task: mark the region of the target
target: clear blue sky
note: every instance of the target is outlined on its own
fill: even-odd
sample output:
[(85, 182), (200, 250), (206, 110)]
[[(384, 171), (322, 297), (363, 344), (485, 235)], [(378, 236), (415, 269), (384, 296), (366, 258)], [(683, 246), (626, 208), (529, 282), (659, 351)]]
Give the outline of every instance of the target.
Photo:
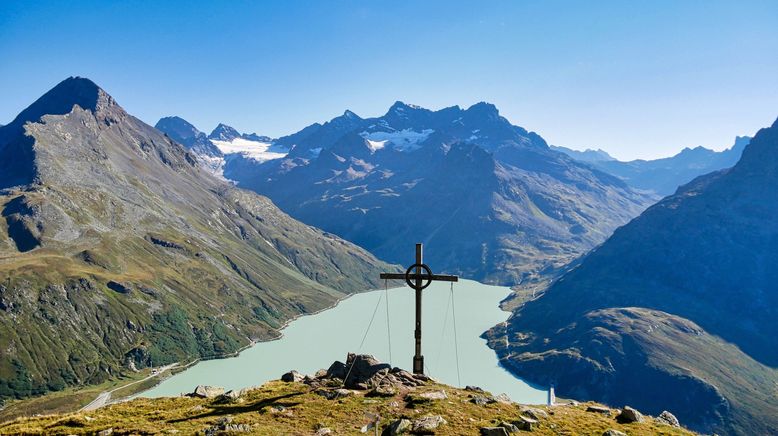
[(621, 158), (655, 157), (673, 154), (682, 147), (701, 145), (721, 149), (732, 143), (735, 135), (752, 134), (778, 117), (778, 1), (506, 1), (268, 2), (12, 1), (0, 1), (0, 123), (5, 123), (54, 84), (71, 75), (90, 77), (114, 96), (129, 112), (153, 125), (161, 116), (180, 115), (207, 132), (222, 121), (244, 131), (279, 136), (343, 113), (348, 108), (363, 116), (380, 116), (396, 99), (435, 109), (452, 105), (467, 106), (480, 100), (493, 102), (510, 121), (543, 135), (550, 143), (576, 148), (600, 147)]

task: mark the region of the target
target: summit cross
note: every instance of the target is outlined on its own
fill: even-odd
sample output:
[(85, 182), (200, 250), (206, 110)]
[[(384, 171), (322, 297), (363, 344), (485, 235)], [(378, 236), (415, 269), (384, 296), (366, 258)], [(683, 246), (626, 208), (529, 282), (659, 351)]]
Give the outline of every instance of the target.
[(416, 247), (416, 259), (414, 264), (407, 268), (406, 273), (380, 273), (380, 279), (397, 279), (404, 280), (409, 286), (415, 290), (415, 329), (414, 333), (415, 343), (415, 354), (413, 358), (413, 374), (424, 374), (424, 358), (421, 351), (421, 342), (422, 332), (421, 328), (422, 308), (422, 290), (429, 286), (432, 281), (458, 282), (458, 276), (452, 275), (439, 275), (433, 274), (429, 266), (423, 263), (423, 244), (417, 242)]

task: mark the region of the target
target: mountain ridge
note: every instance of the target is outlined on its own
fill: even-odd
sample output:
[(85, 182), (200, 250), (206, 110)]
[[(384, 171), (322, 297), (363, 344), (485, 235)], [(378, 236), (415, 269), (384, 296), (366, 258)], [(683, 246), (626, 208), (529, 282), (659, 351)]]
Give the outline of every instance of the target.
[(737, 163), (745, 147), (749, 142), (751, 138), (746, 136), (738, 136), (731, 147), (719, 152), (700, 146), (693, 148), (686, 147), (676, 154), (669, 157), (650, 160), (639, 159), (628, 161), (620, 161), (613, 158), (604, 151), (587, 150), (582, 152), (562, 147), (554, 148), (572, 157), (618, 177), (626, 182), (635, 189), (647, 190), (663, 196), (673, 194), (678, 187), (690, 182), (696, 177), (714, 171), (730, 167)]
[[(493, 283), (512, 284), (559, 268), (568, 261), (605, 239), (610, 232), (636, 215), (655, 198), (632, 190), (621, 180), (550, 149), (541, 136), (509, 123), (492, 103), (477, 103), (464, 110), (456, 106), (433, 111), (397, 101), (381, 118), (362, 118), (349, 111), (321, 125), (313, 125), (280, 141), (292, 149), (286, 157), (259, 163), (238, 156), (225, 162), (224, 177), (269, 197), (284, 210), (296, 218), (344, 237), (388, 261), (401, 262), (407, 257), (405, 240), (419, 240), (430, 246), (430, 262), (442, 270)], [(478, 243), (459, 240), (462, 234), (474, 235)]]
[[(735, 434), (768, 434), (778, 429), (777, 412), (773, 388), (778, 382), (778, 348), (775, 318), (778, 305), (778, 277), (775, 270), (778, 235), (776, 203), (768, 199), (778, 197), (778, 122), (756, 133), (736, 166), (698, 177), (647, 210), (585, 256), (537, 297), (524, 297), (506, 325), (493, 329), (491, 345), (498, 350), (502, 363), (517, 374), (537, 382), (556, 382), (559, 394), (616, 403), (626, 401), (652, 413), (659, 407), (668, 407), (694, 429)], [(638, 386), (661, 386), (647, 397)], [(500, 341), (511, 337), (507, 346)]]

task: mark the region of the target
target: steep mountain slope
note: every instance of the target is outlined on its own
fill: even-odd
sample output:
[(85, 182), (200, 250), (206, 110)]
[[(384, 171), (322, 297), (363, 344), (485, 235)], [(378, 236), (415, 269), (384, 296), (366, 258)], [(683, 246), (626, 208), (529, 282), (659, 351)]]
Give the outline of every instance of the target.
[(719, 152), (702, 147), (686, 148), (674, 156), (666, 158), (651, 160), (636, 160), (625, 162), (616, 160), (607, 155), (599, 156), (594, 151), (580, 152), (562, 147), (555, 148), (577, 159), (589, 163), (597, 168), (622, 179), (633, 188), (650, 191), (662, 196), (673, 194), (677, 188), (704, 174), (733, 166), (740, 158), (745, 147), (752, 138), (743, 136), (737, 137), (733, 146), (726, 150)]
[(163, 134), (126, 113), (107, 93), (85, 78), (67, 78), (21, 113), (10, 125), (0, 128), (0, 224), (0, 397), (23, 397), (69, 386), (99, 382), (124, 369), (229, 353), (254, 340), (275, 337), (280, 326), (291, 317), (330, 306), (346, 294), (375, 286), (378, 271), (386, 266), (363, 250), (340, 239), (291, 219), (264, 197), (235, 188), (200, 169), (193, 154)]
[(428, 261), (436, 270), (453, 272), (487, 282), (516, 283), (542, 272), (552, 271), (604, 240), (615, 229), (643, 210), (653, 199), (633, 191), (623, 181), (549, 149), (541, 137), (509, 123), (491, 104), (479, 103), (465, 110), (455, 107), (435, 111), (396, 102), (383, 117), (364, 119), (349, 111), (320, 126), (309, 126), (306, 131), (278, 140), (292, 149), (285, 158), (260, 163), (247, 159), (230, 159), (225, 166), (225, 177), (269, 197), (293, 217), (339, 235), (392, 262), (407, 263), (413, 241), (427, 244)]
[(733, 168), (702, 176), (651, 208), (629, 224), (617, 230), (609, 240), (582, 259), (580, 264), (557, 280), (541, 297), (526, 303), (515, 312), (507, 326), (494, 331), (492, 345), (497, 348), (505, 365), (521, 376), (542, 383), (556, 381), (559, 394), (617, 404), (627, 402), (654, 414), (662, 406), (677, 414), (682, 421), (700, 430), (739, 434), (773, 434), (778, 431), (778, 322), (778, 207), (778, 121), (770, 128), (761, 130), (747, 146), (740, 161)]
[(222, 157), (223, 155), (216, 145), (202, 132), (197, 129), (191, 124), (185, 120), (177, 116), (161, 118), (154, 127), (164, 132), (172, 139), (199, 155), (204, 155), (210, 157)]

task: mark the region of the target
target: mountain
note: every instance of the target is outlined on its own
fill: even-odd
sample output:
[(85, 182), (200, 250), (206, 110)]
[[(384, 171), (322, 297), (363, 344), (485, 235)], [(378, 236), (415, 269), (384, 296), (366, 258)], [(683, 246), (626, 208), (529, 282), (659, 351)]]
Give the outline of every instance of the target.
[(165, 133), (172, 139), (199, 155), (204, 155), (210, 157), (222, 157), (223, 153), (219, 149), (204, 133), (199, 131), (191, 124), (185, 120), (176, 116), (161, 118), (154, 127)]
[(227, 125), (221, 123), (208, 135), (208, 139), (213, 140), (227, 141), (231, 141), (236, 138), (240, 138), (241, 134), (235, 129)]
[(674, 156), (655, 160), (636, 160), (624, 162), (613, 159), (591, 159), (591, 154), (584, 156), (581, 152), (560, 148), (564, 152), (579, 160), (589, 163), (599, 169), (619, 177), (634, 188), (653, 192), (661, 196), (673, 194), (679, 186), (683, 185), (704, 174), (721, 169), (732, 167), (740, 158), (745, 147), (752, 138), (743, 136), (736, 138), (734, 145), (729, 149), (719, 152), (702, 147), (686, 148)]
[(550, 149), (540, 136), (514, 125), (500, 115), (495, 105), (481, 102), (466, 109), (452, 107), (434, 111), (396, 101), (384, 116), (364, 119), (350, 111), (321, 125), (315, 125), (274, 142), (290, 148), (288, 155), (261, 162), (239, 156), (226, 162), (223, 175), (242, 186), (267, 196), (293, 217), (338, 235), (367, 249), (380, 258), (406, 265), (411, 257), (408, 241), (420, 241), (426, 244), (429, 264), (437, 271), (446, 271), (489, 282), (513, 284), (552, 271), (605, 240), (613, 230), (641, 212), (654, 198), (631, 190), (623, 181)]
[(593, 162), (611, 161), (616, 160), (605, 151), (600, 149), (595, 150), (591, 149), (587, 149), (583, 151), (576, 150), (560, 146), (549, 145), (551, 149), (562, 152), (575, 159), (584, 162), (595, 163)]
[(289, 318), (329, 307), (349, 293), (376, 287), (378, 272), (387, 266), (360, 248), (293, 219), (276, 208), (267, 198), (236, 188), (201, 169), (191, 151), (125, 112), (107, 93), (86, 78), (68, 78), (38, 99), (0, 132), (0, 321), (0, 399), (34, 395), (67, 387), (99, 383), (136, 368), (231, 353), (253, 341), (278, 337), (278, 331)]
[(778, 122), (758, 132), (733, 168), (701, 176), (645, 211), (642, 215), (615, 232), (606, 242), (588, 254), (537, 298), (520, 304), (506, 325), (493, 331), (491, 345), (497, 349), (504, 365), (518, 375), (541, 384), (556, 382), (559, 395), (614, 404), (628, 403), (653, 414), (665, 407), (694, 429), (727, 434), (776, 434), (778, 430), (778, 403), (775, 396), (778, 377), (778, 268), (778, 132)]
[[(211, 135), (215, 138), (211, 140), (186, 121), (178, 117), (167, 117), (159, 120), (155, 127), (173, 139), (181, 143), (194, 152), (201, 164), (206, 170), (219, 178), (223, 178), (223, 169), (226, 161), (238, 156), (258, 162), (280, 158), (286, 156), (290, 150), (275, 142), (272, 138), (255, 134), (242, 134), (230, 127), (220, 123)], [(195, 142), (194, 147), (188, 144)], [(232, 138), (227, 140), (218, 138)]]

